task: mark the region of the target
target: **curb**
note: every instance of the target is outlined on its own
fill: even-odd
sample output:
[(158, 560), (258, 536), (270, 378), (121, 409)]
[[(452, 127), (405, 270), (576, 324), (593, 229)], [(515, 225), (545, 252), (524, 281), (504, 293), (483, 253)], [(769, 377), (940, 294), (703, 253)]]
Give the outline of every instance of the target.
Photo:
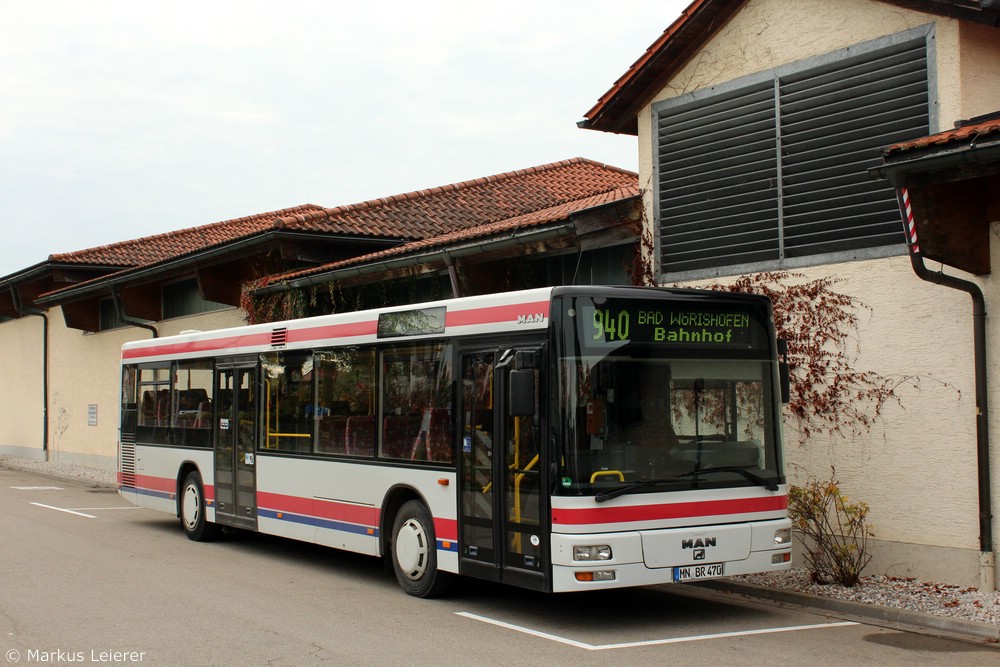
[(1000, 642), (1000, 626), (989, 623), (972, 621), (901, 609), (832, 598), (750, 584), (741, 583), (725, 580), (714, 580), (687, 585), (718, 592), (735, 594), (832, 612), (836, 614), (867, 619), (877, 624), (913, 626), (950, 634), (994, 642)]
[(29, 459), (21, 460), (15, 457), (0, 457), (0, 470), (4, 469), (12, 471), (28, 472), (63, 481), (80, 483), (89, 486), (117, 490), (117, 484), (112, 481), (77, 474), (59, 469), (58, 465)]

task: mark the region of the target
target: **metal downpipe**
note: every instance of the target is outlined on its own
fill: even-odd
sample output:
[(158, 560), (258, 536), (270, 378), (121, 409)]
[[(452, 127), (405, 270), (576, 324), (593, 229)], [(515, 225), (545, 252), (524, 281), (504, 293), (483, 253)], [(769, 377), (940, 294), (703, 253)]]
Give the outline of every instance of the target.
[(985, 298), (979, 286), (975, 283), (928, 269), (924, 263), (917, 236), (907, 188), (901, 187), (896, 190), (913, 271), (922, 280), (969, 293), (973, 302), (975, 390), (977, 413), (977, 443), (980, 559), (980, 588), (991, 591), (995, 589), (993, 556), (989, 429), (988, 424), (988, 401), (986, 351), (986, 317)]
[(121, 321), (132, 326), (149, 330), (152, 334), (152, 338), (158, 338), (158, 331), (154, 326), (143, 321), (129, 316), (125, 313), (124, 307), (117, 289), (113, 287), (111, 291), (113, 304), (117, 314)]

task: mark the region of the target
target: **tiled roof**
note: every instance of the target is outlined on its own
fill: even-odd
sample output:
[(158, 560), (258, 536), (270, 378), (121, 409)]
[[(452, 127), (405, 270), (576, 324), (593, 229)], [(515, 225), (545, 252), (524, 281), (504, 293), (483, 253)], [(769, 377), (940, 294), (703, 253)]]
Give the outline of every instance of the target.
[(562, 203), (544, 209), (502, 220), (478, 225), (396, 246), (385, 250), (321, 266), (272, 277), (267, 283), (275, 284), (350, 267), (382, 261), (392, 258), (418, 254), (439, 248), (457, 245), (474, 240), (479, 241), (568, 219), (572, 214), (603, 205), (639, 196), (640, 190), (634, 175), (631, 184), (608, 191)]
[(230, 243), (264, 232), (281, 230), (392, 239), (401, 241), (429, 239), (488, 224), (522, 218), (524, 224), (530, 224), (533, 215), (590, 197), (607, 195), (621, 188), (637, 185), (636, 173), (581, 158), (567, 160), (458, 183), (335, 208), (325, 208), (310, 204), (235, 219), (80, 251), (50, 256), (50, 263), (98, 265), (120, 267), (118, 271), (43, 295), (43, 299), (89, 288), (111, 280), (120, 280), (137, 271), (155, 270), (157, 264)]
[(51, 263), (134, 267), (150, 265), (245, 238), (265, 231), (279, 229), (393, 239), (419, 239), (448, 233), (468, 227), (507, 219), (634, 183), (637, 177), (634, 173), (581, 158), (568, 160), (434, 188), (333, 208), (308, 204), (63, 254), (53, 254), (48, 258)]
[(1000, 137), (1000, 117), (964, 125), (954, 129), (944, 131), (924, 137), (891, 145), (883, 150), (883, 156), (886, 157), (923, 149), (948, 148), (967, 146), (972, 146), (980, 140), (989, 138), (991, 141)]
[(55, 264), (76, 264), (130, 267), (148, 265), (250, 236), (275, 227), (275, 221), (286, 216), (322, 211), (322, 207), (310, 204), (298, 206), (160, 234), (98, 247), (73, 252), (50, 255), (48, 261)]
[(475, 226), (506, 220), (635, 183), (637, 178), (635, 173), (580, 158), (563, 161), (463, 182), (330, 209), (293, 214), (278, 220), (276, 225), (291, 229), (316, 232), (347, 232), (369, 236), (412, 239), (430, 238)]
[[(694, 0), (683, 12), (623, 75), (612, 86), (585, 115), (579, 125), (583, 128), (634, 135), (638, 133), (637, 120), (638, 112), (656, 96), (668, 82), (748, 0)], [(876, 0), (884, 3), (925, 13), (994, 26), (1000, 25), (1000, 9), (993, 0)]]

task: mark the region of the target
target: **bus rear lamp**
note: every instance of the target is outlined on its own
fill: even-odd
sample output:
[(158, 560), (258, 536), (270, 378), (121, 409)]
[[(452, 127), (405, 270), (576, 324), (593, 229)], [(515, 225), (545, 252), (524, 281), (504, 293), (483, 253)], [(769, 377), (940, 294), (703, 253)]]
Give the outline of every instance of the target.
[(573, 561), (586, 561), (609, 560), (612, 558), (612, 551), (609, 545), (578, 545), (573, 547)]
[(582, 582), (590, 582), (613, 581), (617, 578), (614, 570), (598, 570), (600, 571), (576, 572), (575, 575), (576, 580)]
[(783, 553), (773, 554), (772, 557), (772, 565), (790, 562), (791, 558), (791, 552), (781, 552)]
[(776, 530), (774, 534), (774, 543), (778, 545), (783, 545), (791, 543), (791, 529), (787, 528), (785, 529)]

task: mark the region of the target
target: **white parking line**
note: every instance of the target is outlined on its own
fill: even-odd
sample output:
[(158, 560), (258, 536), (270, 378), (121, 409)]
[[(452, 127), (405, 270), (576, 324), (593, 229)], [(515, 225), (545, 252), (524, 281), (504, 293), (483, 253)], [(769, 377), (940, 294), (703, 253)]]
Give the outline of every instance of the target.
[(37, 502), (33, 502), (30, 504), (40, 507), (44, 508), (58, 511), (63, 512), (88, 518), (97, 518), (96, 516), (68, 509), (61, 508), (43, 504)]
[(64, 490), (63, 487), (51, 486), (12, 486), (9, 488), (16, 490), (22, 491), (41, 490)]
[(765, 634), (858, 625), (857, 622), (846, 621), (809, 625), (780, 627), (692, 636), (611, 644), (594, 645), (570, 639), (466, 612), (456, 612), (457, 615), (556, 642), (592, 651), (617, 649), (679, 643)]

